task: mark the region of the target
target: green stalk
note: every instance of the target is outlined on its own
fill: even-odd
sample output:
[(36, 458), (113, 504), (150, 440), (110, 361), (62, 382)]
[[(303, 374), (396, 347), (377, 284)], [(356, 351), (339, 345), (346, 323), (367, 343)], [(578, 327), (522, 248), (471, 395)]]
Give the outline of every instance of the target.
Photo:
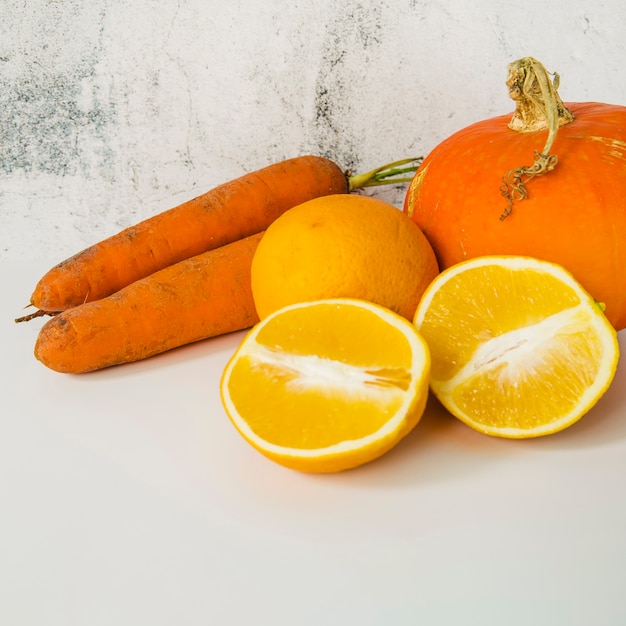
[[(411, 183), (413, 176), (406, 177), (401, 175), (409, 173), (414, 174), (417, 170), (423, 159), (422, 157), (404, 159), (392, 162), (365, 173), (361, 174), (353, 175), (349, 172), (346, 173), (350, 191), (367, 187), (391, 184)], [(401, 167), (410, 164), (415, 164), (408, 167)]]

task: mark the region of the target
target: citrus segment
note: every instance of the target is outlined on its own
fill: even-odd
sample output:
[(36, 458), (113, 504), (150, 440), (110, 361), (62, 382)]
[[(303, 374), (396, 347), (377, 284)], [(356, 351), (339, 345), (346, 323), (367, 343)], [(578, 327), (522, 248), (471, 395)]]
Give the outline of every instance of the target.
[(429, 346), (432, 360), (430, 388), (452, 414), (479, 431), (493, 435), (518, 438), (539, 436), (559, 431), (575, 422), (587, 412), (605, 392), (614, 376), (619, 356), (618, 337), (599, 306), (569, 273), (560, 266), (528, 257), (510, 256), (488, 256), (462, 262), (442, 272), (427, 289), (416, 313), (415, 324)]
[(221, 394), (225, 410), (235, 427), (248, 442), (269, 458), (288, 467), (311, 472), (331, 472), (355, 467), (376, 458), (393, 447), (417, 424), (424, 410), (427, 398), (430, 360), (427, 346), (411, 323), (391, 311), (377, 305), (353, 299), (331, 299), (291, 305), (278, 310), (256, 325), (246, 336), (224, 370), (221, 383)]

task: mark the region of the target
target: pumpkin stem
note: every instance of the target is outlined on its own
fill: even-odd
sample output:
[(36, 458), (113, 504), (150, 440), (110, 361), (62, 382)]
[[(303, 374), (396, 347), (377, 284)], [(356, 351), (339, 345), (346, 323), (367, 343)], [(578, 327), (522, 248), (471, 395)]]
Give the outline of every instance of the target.
[(509, 95), (516, 103), (516, 110), (509, 124), (509, 128), (518, 132), (536, 132), (548, 129), (547, 139), (541, 152), (535, 152), (533, 164), (512, 169), (503, 176), (501, 190), (502, 195), (507, 199), (508, 203), (499, 219), (503, 220), (511, 213), (514, 202), (520, 201), (528, 197), (526, 185), (533, 177), (552, 171), (556, 165), (559, 158), (550, 152), (560, 126), (572, 122), (574, 118), (572, 114), (564, 105), (558, 93), (559, 75), (555, 72), (551, 81), (550, 74), (540, 62), (531, 57), (525, 57), (508, 65), (507, 84)]

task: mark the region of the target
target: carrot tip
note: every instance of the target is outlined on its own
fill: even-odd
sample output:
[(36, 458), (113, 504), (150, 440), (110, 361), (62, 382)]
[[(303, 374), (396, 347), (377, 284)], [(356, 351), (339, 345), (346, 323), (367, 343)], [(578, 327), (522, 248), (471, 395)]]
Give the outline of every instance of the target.
[[(14, 322), (17, 323), (29, 321), (35, 318), (40, 317), (46, 315), (51, 315), (53, 314), (41, 310), (37, 310), (36, 312), (23, 316), (15, 318)], [(27, 305), (25, 308), (31, 305)]]

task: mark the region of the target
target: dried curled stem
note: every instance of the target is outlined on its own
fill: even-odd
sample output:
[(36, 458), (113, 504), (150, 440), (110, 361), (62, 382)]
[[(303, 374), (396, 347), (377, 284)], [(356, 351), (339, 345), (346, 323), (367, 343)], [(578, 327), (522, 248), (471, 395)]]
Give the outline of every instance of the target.
[(506, 84), (509, 89), (509, 96), (516, 101), (516, 111), (509, 124), (510, 128), (518, 132), (535, 132), (548, 129), (548, 136), (541, 152), (535, 152), (533, 164), (512, 169), (503, 176), (501, 190), (502, 195), (507, 199), (508, 203), (500, 217), (502, 221), (511, 213), (514, 203), (523, 200), (528, 197), (527, 183), (533, 178), (554, 170), (559, 158), (550, 152), (560, 126), (569, 123), (574, 119), (572, 114), (564, 105), (558, 93), (559, 76), (556, 72), (552, 81), (550, 75), (540, 62), (531, 57), (525, 57), (509, 65)]
[(529, 196), (526, 184), (534, 177), (551, 171), (557, 164), (559, 158), (555, 154), (535, 152), (533, 165), (529, 166), (523, 166), (509, 171), (503, 177), (503, 183), (500, 188), (502, 194), (508, 201), (507, 205), (500, 216), (500, 220), (503, 220), (511, 213), (514, 203), (525, 199)]

